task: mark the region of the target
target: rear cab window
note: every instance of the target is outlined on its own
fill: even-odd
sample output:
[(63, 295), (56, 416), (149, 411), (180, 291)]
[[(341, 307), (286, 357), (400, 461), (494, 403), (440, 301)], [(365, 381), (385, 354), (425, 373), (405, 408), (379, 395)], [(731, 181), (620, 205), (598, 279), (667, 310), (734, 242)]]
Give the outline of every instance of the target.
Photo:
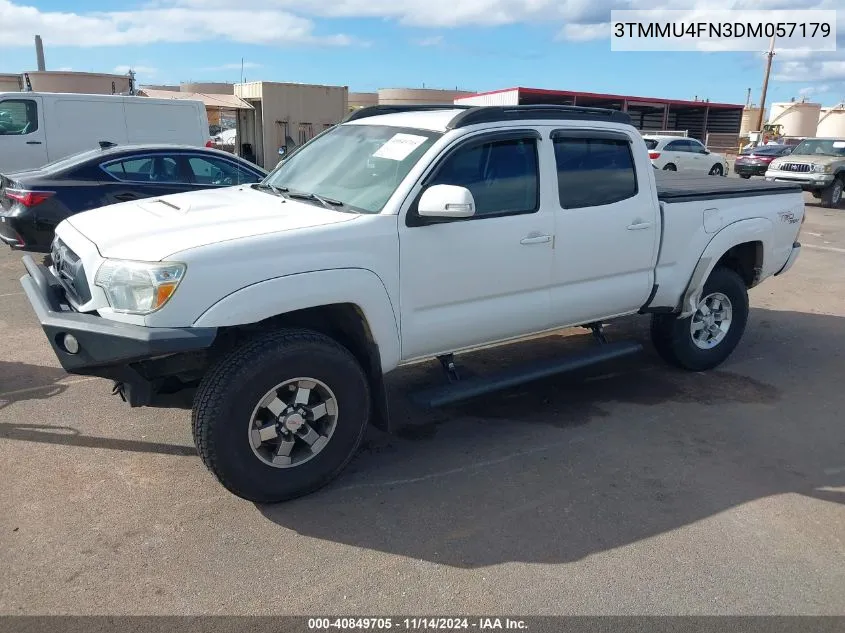
[(38, 115), (37, 102), (32, 99), (6, 99), (0, 102), (0, 135), (24, 135), (32, 133), (38, 130)]

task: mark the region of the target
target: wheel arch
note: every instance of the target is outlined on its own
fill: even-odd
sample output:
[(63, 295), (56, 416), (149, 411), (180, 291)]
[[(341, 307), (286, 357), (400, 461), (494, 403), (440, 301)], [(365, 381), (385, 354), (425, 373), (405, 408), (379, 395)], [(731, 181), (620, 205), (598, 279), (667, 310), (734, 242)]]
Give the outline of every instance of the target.
[(390, 298), (380, 278), (371, 271), (363, 269), (341, 269), (299, 274), (271, 279), (241, 289), (225, 297), (205, 311), (193, 324), (199, 327), (216, 327), (220, 330), (213, 354), (222, 355), (247, 338), (267, 331), (287, 328), (308, 329), (325, 334), (346, 347), (361, 364), (368, 376), (374, 404), (372, 424), (383, 430), (390, 430), (383, 375), (399, 364), (400, 346), (398, 325)]
[(761, 281), (766, 259), (766, 253), (770, 252), (773, 226), (771, 221), (765, 218), (752, 218), (730, 224), (714, 235), (705, 248), (691, 276), (680, 302), (678, 318), (685, 318), (694, 312), (705, 283), (712, 272), (718, 266), (723, 265), (738, 273), (749, 289), (755, 286)]

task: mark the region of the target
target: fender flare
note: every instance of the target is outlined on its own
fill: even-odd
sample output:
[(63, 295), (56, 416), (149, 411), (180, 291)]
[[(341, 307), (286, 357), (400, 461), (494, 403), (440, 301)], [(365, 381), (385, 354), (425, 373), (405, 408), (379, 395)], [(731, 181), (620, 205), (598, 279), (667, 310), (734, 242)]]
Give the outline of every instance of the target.
[(379, 349), (384, 374), (398, 365), (401, 354), (398, 321), (388, 292), (380, 277), (371, 270), (360, 268), (343, 268), (291, 274), (258, 282), (234, 291), (207, 308), (193, 323), (194, 327), (222, 327), (244, 325), (298, 310), (345, 303), (353, 304), (360, 309), (372, 336)]
[(680, 310), (678, 318), (686, 318), (695, 312), (698, 303), (705, 284), (711, 273), (722, 256), (733, 247), (743, 243), (759, 241), (763, 243), (763, 253), (764, 259), (771, 250), (773, 227), (771, 220), (764, 218), (752, 218), (735, 222), (726, 226), (713, 236), (703, 251), (686, 287), (680, 302)]

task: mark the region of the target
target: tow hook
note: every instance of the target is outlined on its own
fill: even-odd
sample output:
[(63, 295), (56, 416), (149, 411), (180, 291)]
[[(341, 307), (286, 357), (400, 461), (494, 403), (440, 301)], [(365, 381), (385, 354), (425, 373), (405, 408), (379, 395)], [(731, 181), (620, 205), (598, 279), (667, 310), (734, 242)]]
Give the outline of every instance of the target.
[(119, 381), (114, 381), (112, 392), (112, 395), (119, 395), (124, 403), (125, 401), (126, 403), (125, 387), (124, 383)]

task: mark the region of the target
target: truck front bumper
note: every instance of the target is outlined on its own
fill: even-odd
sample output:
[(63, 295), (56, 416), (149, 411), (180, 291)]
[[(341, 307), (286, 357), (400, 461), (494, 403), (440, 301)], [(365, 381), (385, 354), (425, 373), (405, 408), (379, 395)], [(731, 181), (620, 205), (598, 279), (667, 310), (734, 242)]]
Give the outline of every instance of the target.
[(180, 353), (201, 351), (210, 347), (217, 334), (217, 328), (153, 328), (111, 321), (95, 314), (74, 312), (64, 301), (64, 290), (49, 268), (35, 262), (28, 254), (22, 259), (27, 272), (20, 281), (41, 326), (62, 367), (69, 373), (96, 376), (121, 381), (130, 381), (139, 377), (132, 364)]
[(790, 172), (775, 170), (767, 170), (765, 174), (766, 180), (772, 182), (787, 182), (800, 185), (804, 191), (809, 191), (823, 189), (831, 185), (834, 180), (834, 174), (810, 173), (804, 173), (798, 174), (794, 172)]

